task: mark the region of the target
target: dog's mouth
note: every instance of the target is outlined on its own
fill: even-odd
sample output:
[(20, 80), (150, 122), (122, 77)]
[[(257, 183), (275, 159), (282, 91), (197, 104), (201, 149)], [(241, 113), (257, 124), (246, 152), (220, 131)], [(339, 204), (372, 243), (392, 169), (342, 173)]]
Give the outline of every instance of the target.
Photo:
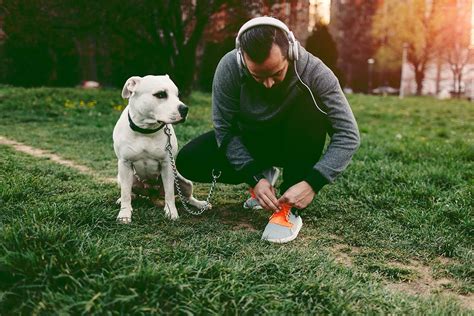
[(176, 124), (183, 123), (186, 121), (186, 118), (182, 118), (178, 120), (172, 119), (174, 120), (170, 120), (170, 122), (157, 121), (158, 124), (174, 124), (172, 125)]

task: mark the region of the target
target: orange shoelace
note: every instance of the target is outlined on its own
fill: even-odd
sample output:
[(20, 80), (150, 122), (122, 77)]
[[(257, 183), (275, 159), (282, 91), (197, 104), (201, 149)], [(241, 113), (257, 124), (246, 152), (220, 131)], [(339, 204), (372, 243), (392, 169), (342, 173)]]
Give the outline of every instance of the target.
[(250, 194), (253, 199), (256, 199), (256, 194), (255, 196), (254, 190), (251, 186), (249, 189)]
[[(285, 203), (279, 206), (282, 208), (280, 210), (273, 213), (270, 218), (269, 222), (272, 223), (283, 226), (292, 228), (293, 224), (289, 222), (289, 214), (291, 210), (291, 205)], [(251, 195), (251, 197), (255, 199), (256, 197), (253, 188), (250, 188), (249, 191)]]
[(285, 203), (280, 205), (281, 209), (282, 210), (273, 213), (270, 218), (269, 222), (272, 223), (291, 228), (293, 224), (289, 222), (289, 214), (291, 210), (291, 206), (290, 205)]

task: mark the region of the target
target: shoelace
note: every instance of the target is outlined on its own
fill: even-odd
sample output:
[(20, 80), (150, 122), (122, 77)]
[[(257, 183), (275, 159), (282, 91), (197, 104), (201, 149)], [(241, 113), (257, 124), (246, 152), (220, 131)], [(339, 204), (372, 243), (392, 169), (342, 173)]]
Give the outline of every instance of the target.
[[(291, 205), (285, 203), (280, 205), (281, 209), (280, 210), (273, 213), (270, 217), (270, 218), (269, 222), (272, 223), (291, 228), (293, 225), (289, 220), (289, 216), (291, 209)], [(253, 188), (249, 188), (249, 190), (250, 194), (253, 199), (257, 199)]]
[(249, 192), (251, 196), (251, 198), (256, 199), (256, 196), (254, 192), (254, 188), (250, 187), (249, 190)]
[(289, 220), (289, 215), (291, 210), (291, 206), (290, 205), (285, 203), (280, 205), (281, 209), (280, 211), (277, 211), (272, 214), (270, 218), (269, 222), (272, 223), (291, 228), (293, 225)]

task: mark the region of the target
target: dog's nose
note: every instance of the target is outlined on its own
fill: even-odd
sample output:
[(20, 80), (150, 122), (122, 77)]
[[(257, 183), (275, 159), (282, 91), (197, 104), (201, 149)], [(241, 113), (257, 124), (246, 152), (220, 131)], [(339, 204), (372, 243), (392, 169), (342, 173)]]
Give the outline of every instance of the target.
[(187, 116), (188, 111), (188, 107), (186, 105), (182, 104), (178, 106), (178, 111), (183, 119), (184, 118)]

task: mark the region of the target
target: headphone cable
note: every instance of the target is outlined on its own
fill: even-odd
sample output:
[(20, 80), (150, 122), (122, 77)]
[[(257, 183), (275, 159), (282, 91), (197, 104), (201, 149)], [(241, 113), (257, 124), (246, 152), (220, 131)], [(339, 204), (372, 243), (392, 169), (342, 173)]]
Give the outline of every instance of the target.
[(309, 92), (313, 101), (314, 104), (320, 112), (326, 115), (327, 115), (327, 113), (321, 109), (318, 105), (312, 92), (309, 86), (304, 83), (298, 73), (297, 70), (296, 59), (293, 63), (294, 65), (294, 69), (298, 79), (306, 88)]

